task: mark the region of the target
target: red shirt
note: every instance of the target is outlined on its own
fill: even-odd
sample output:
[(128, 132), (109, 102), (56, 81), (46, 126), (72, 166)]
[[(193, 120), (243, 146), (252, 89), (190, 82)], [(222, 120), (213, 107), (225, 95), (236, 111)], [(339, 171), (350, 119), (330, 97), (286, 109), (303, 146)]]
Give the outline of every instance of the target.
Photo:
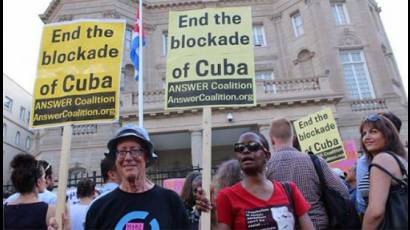
[[(220, 191), (217, 198), (217, 210), (218, 222), (229, 225), (233, 229), (295, 229), (295, 220), (290, 208), (290, 204), (285, 190), (279, 181), (273, 182), (274, 192), (269, 200), (262, 200), (252, 195), (243, 188), (240, 182), (230, 187), (225, 188)], [(291, 186), (296, 216), (299, 217), (307, 213), (310, 208), (310, 206), (296, 186), (292, 181)]]

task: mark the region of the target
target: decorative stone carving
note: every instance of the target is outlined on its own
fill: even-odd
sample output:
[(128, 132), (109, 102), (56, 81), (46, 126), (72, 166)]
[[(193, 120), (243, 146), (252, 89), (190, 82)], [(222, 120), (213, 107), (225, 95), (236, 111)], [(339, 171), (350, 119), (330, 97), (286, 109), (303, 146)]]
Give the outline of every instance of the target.
[(108, 11), (104, 11), (103, 14), (103, 18), (119, 18), (122, 16), (115, 10), (106, 10)]
[(381, 48), (382, 50), (384, 55), (390, 57), (394, 56), (393, 55), (393, 53), (383, 44), (382, 43)]
[(307, 6), (308, 5), (312, 4), (312, 0), (304, 0), (304, 2)]
[(362, 42), (360, 38), (352, 31), (350, 29), (346, 28), (343, 32), (339, 40), (338, 45), (340, 47), (347, 47), (358, 46), (362, 46)]
[(280, 21), (282, 18), (282, 13), (280, 12), (278, 13), (276, 13), (272, 15), (271, 20), (276, 23)]
[(45, 23), (49, 23), (49, 21), (50, 17), (59, 4), (60, 4), (61, 0), (54, 0), (49, 4), (48, 8), (47, 8), (45, 13), (40, 15), (41, 20)]
[(298, 54), (297, 59), (292, 62), (296, 65), (303, 62), (307, 61), (311, 59), (315, 56), (315, 52), (309, 51), (308, 49), (305, 49), (301, 50)]

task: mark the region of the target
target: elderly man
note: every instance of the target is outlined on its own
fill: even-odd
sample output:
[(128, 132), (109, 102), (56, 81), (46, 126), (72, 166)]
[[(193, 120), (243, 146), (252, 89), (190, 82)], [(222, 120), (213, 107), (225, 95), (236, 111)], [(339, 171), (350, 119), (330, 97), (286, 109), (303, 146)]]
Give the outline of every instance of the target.
[(87, 213), (85, 225), (85, 229), (190, 229), (189, 222), (182, 202), (179, 197), (175, 192), (160, 187), (149, 181), (146, 175), (146, 167), (150, 165), (156, 157), (153, 145), (149, 138), (148, 134), (144, 129), (134, 126), (127, 126), (118, 130), (114, 137), (109, 141), (107, 145), (111, 155), (115, 160), (117, 171), (122, 179), (121, 183), (118, 188), (101, 197), (93, 203)]

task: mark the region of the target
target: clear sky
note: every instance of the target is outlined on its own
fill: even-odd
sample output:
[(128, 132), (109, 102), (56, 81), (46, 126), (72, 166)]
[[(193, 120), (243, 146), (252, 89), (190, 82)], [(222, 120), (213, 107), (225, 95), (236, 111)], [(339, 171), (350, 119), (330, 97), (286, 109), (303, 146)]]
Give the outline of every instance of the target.
[[(3, 72), (13, 79), (24, 88), (32, 94), (36, 75), (36, 67), (38, 59), (40, 42), (43, 24), (38, 15), (44, 13), (51, 0), (3, 0)], [(408, 0), (377, 0), (382, 9), (381, 16), (395, 56), (403, 81), (408, 96)]]

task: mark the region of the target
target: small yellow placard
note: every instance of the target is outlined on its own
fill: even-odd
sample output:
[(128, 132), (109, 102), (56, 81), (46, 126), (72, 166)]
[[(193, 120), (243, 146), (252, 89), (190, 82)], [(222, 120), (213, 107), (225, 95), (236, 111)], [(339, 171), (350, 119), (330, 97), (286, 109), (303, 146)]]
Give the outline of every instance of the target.
[(310, 151), (317, 155), (321, 156), (323, 158), (329, 163), (338, 161), (347, 158), (343, 147), (343, 143), (341, 139), (339, 134), (337, 125), (332, 112), (330, 108), (325, 109), (298, 120), (293, 123), (300, 145), (302, 152)]

